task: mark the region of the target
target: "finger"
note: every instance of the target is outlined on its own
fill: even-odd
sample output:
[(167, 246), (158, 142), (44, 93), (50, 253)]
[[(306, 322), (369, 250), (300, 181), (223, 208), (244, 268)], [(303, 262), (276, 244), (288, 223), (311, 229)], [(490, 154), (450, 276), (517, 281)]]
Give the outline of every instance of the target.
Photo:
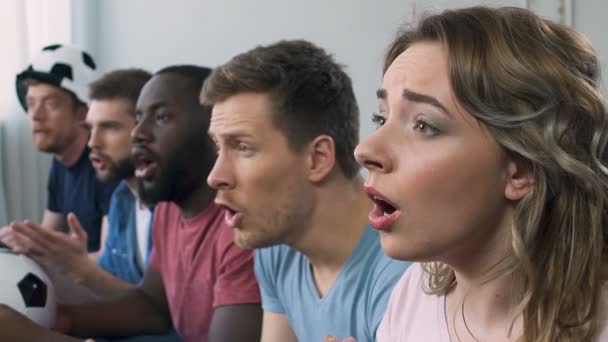
[(41, 225), (33, 221), (27, 219), (23, 221), (23, 224), (34, 229), (41, 229), (45, 228)]
[(24, 254), (30, 257), (34, 255), (39, 256), (45, 255), (48, 253), (45, 249), (34, 242), (26, 236), (16, 233), (14, 237), (15, 239), (14, 245), (13, 252), (20, 254)]
[(70, 228), (72, 235), (78, 239), (79, 240), (84, 240), (88, 238), (88, 236), (86, 232), (83, 228), (77, 217), (74, 213), (72, 213), (72, 212), (68, 214), (68, 224)]
[(6, 226), (7, 227), (2, 227), (0, 230), (0, 242), (7, 247), (16, 252), (18, 252), (14, 250), (19, 247), (14, 233), (10, 227)]
[(326, 335), (325, 338), (324, 342), (339, 342), (339, 340), (337, 338), (330, 335)]
[(14, 233), (14, 236), (18, 242), (24, 253), (33, 253), (41, 255), (47, 255), (52, 247), (51, 238), (46, 230), (42, 229), (33, 229), (28, 225), (16, 223), (10, 226)]
[(0, 228), (0, 239), (2, 239), (2, 238), (10, 233), (10, 225), (8, 225)]
[(45, 249), (52, 253), (57, 253), (64, 252), (67, 250), (77, 252), (81, 251), (80, 242), (75, 240), (65, 233), (49, 229), (45, 229), (41, 226), (28, 221), (27, 221), (22, 225), (17, 226), (17, 231), (22, 233), (35, 242), (37, 247), (40, 249)]
[(344, 342), (357, 342), (355, 338), (353, 337), (347, 337), (347, 338), (342, 341)]

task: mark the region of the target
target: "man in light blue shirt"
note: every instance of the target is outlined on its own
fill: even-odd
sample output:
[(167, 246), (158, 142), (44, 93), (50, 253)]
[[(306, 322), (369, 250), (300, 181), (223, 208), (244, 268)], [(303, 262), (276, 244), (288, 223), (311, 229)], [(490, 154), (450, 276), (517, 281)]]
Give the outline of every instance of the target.
[(283, 41), (272, 45), (259, 47), (235, 57), (226, 64), (215, 69), (204, 85), (201, 97), (203, 103), (213, 106), (209, 132), (218, 147), (218, 157), (207, 182), (217, 190), (216, 202), (228, 209), (224, 220), (233, 227), (236, 243), (245, 248), (256, 248), (255, 268), (262, 295), (264, 312), (262, 342), (284, 342), (289, 341), (322, 342), (327, 334), (342, 338), (353, 336), (360, 342), (373, 341), (392, 288), (409, 264), (389, 259), (380, 248), (380, 234), (368, 226), (368, 215), (372, 206), (364, 187), (353, 153), (358, 140), (359, 114), (350, 79), (338, 64), (322, 49), (306, 41)]
[(381, 248), (378, 233), (368, 226), (364, 231), (362, 237), (349, 258), (344, 264), (326, 295), (321, 297), (316, 288), (311, 264), (305, 255), (286, 245), (282, 245), (256, 250), (256, 273), (263, 297), (263, 307), (265, 311), (286, 315), (299, 341), (322, 341), (325, 335), (348, 337), (357, 336), (358, 341), (374, 341), (376, 330), (383, 316), (392, 288), (403, 273), (405, 267), (405, 263), (395, 261), (385, 256)]

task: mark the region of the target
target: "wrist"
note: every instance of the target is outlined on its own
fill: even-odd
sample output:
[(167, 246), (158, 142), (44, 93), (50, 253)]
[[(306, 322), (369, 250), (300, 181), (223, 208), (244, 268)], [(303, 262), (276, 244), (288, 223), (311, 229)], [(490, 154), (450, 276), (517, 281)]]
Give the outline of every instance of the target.
[(83, 261), (79, 267), (77, 273), (75, 274), (76, 282), (77, 284), (88, 288), (95, 283), (96, 279), (96, 275), (98, 271), (98, 267), (96, 263), (87, 257), (82, 258)]

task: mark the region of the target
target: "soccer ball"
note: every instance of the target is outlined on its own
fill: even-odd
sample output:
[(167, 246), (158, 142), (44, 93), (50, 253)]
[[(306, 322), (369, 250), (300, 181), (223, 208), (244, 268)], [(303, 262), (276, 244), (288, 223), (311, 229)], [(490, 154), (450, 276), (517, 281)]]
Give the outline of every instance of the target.
[(27, 85), (23, 82), (28, 79), (33, 79), (59, 87), (71, 93), (82, 103), (86, 105), (89, 101), (88, 96), (88, 87), (90, 83), (97, 79), (98, 76), (96, 64), (90, 54), (74, 46), (62, 44), (55, 44), (44, 47), (40, 53), (32, 60), (31, 64), (16, 77), (16, 87), (18, 98), (23, 108), (27, 111), (25, 99), (27, 91)]
[(5, 248), (0, 248), (0, 268), (2, 275), (0, 278), (0, 303), (5, 304), (24, 315), (33, 321), (47, 328), (53, 328), (55, 324), (56, 314), (56, 307), (55, 294), (53, 285), (44, 271), (33, 261), (27, 257), (22, 255), (18, 255)]

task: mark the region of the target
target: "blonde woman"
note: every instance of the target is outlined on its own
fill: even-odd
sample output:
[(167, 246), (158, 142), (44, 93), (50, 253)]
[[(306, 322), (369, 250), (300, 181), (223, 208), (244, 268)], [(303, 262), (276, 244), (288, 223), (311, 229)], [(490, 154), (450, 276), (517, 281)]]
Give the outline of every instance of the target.
[(416, 26), (400, 33), (387, 52), (381, 89), (377, 93), (381, 109), (372, 117), (378, 126), (376, 132), (357, 148), (356, 157), (369, 171), (366, 190), (376, 205), (369, 217), (373, 226), (381, 231), (382, 248), (392, 258), (420, 261), (409, 269), (395, 288), (377, 335), (379, 341), (608, 341), (606, 276), (608, 231), (607, 172), (608, 113), (599, 88), (599, 64), (588, 40), (571, 29), (542, 19), (524, 9), (475, 7), (448, 11), (422, 19)]

